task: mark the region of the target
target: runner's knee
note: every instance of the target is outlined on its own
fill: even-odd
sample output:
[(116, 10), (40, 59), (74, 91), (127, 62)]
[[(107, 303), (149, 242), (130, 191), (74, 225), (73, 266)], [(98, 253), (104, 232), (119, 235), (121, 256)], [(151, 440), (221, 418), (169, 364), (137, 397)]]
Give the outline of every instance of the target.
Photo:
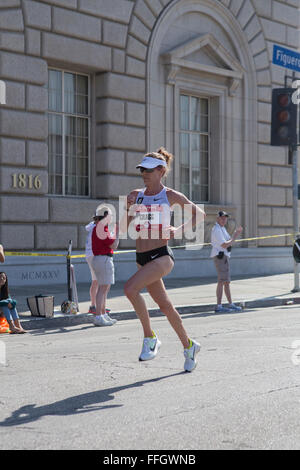
[(138, 294), (138, 290), (132, 284), (128, 282), (126, 282), (124, 286), (124, 292), (125, 294), (128, 299), (133, 298)]

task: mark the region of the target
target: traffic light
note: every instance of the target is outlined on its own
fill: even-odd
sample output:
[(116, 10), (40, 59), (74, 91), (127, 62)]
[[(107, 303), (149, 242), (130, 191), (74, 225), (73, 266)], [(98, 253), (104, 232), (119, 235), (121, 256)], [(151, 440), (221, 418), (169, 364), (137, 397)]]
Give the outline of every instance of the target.
[(292, 100), (292, 96), (295, 91), (295, 88), (278, 88), (272, 90), (272, 109), (271, 132), (271, 146), (287, 146), (297, 144), (297, 105)]

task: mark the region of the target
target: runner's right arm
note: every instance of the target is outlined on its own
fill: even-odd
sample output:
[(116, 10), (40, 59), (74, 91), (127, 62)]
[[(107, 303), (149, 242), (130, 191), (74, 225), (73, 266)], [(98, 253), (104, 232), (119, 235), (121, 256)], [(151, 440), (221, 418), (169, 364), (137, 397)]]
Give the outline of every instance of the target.
[(123, 215), (121, 220), (120, 221), (120, 231), (123, 233), (127, 231), (129, 224), (134, 217), (134, 214), (133, 207), (135, 204), (137, 196), (139, 192), (139, 190), (133, 190), (127, 197), (127, 203), (125, 207), (123, 209)]

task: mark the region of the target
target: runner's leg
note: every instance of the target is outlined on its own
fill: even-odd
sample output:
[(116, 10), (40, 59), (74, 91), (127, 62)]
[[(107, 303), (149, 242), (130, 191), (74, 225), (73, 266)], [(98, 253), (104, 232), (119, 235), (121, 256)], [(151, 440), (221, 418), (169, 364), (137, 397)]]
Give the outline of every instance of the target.
[(188, 336), (183, 326), (182, 320), (180, 315), (171, 302), (168, 296), (162, 279), (161, 279), (147, 286), (147, 290), (153, 299), (158, 305), (161, 311), (165, 314), (174, 330), (178, 336), (184, 348), (188, 348), (190, 344)]
[(143, 297), (140, 293), (141, 290), (159, 280), (170, 272), (175, 264), (169, 256), (163, 256), (148, 263), (140, 268), (125, 284), (124, 289), (125, 294), (133, 306), (137, 315), (141, 322), (145, 337), (152, 337), (152, 332), (148, 309), (147, 309), (145, 301)]

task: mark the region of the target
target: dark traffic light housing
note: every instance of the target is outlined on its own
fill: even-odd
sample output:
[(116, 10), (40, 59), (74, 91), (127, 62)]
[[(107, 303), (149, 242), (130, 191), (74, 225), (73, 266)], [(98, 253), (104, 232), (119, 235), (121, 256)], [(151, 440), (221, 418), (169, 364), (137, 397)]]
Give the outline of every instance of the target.
[(293, 88), (278, 88), (272, 90), (272, 109), (271, 132), (271, 146), (288, 146), (297, 144), (297, 105), (292, 101), (292, 96), (296, 89)]

